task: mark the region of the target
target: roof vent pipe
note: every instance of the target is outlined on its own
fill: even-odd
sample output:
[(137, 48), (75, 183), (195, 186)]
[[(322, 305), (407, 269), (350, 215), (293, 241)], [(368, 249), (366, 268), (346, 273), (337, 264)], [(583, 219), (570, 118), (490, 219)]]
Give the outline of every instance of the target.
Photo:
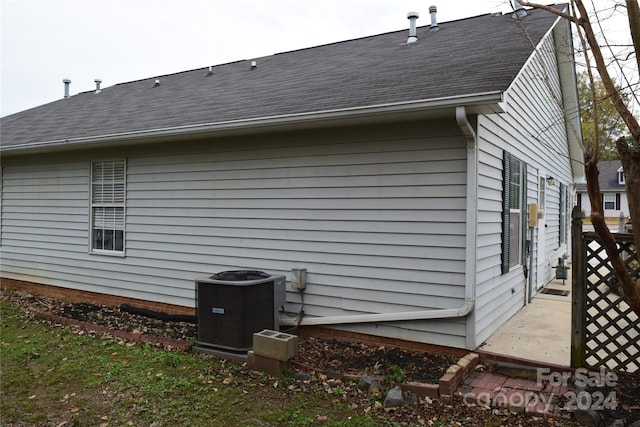
[(66, 78), (64, 80), (63, 78), (64, 88), (64, 97), (65, 99), (70, 97), (70, 95), (69, 93), (71, 80)]
[(417, 12), (408, 12), (407, 17), (410, 21), (409, 36), (407, 40), (407, 44), (416, 42), (418, 40), (416, 30), (416, 21), (419, 17), (419, 13)]
[(431, 20), (430, 31), (433, 32), (440, 30), (437, 21), (437, 6), (433, 5), (429, 7), (429, 11), (431, 16)]
[(257, 69), (257, 62), (255, 61), (251, 61), (250, 70), (254, 70)]
[(519, 2), (518, 0), (513, 0), (513, 8), (515, 12), (512, 14), (512, 18), (517, 18), (527, 16), (527, 12)]
[(96, 87), (95, 92), (96, 94), (101, 92), (101, 88), (100, 86), (102, 82), (102, 80), (98, 78), (97, 78), (93, 80), (95, 81)]

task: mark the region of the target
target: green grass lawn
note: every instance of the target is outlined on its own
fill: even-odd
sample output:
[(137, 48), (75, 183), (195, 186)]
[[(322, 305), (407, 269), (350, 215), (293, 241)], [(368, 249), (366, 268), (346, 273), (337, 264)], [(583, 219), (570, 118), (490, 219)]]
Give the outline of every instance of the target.
[(221, 360), (207, 355), (179, 353), (75, 334), (69, 330), (27, 319), (17, 307), (1, 300), (1, 342), (0, 425), (17, 425), (120, 426), (124, 425), (159, 426), (209, 426), (213, 425), (280, 426), (350, 426), (380, 425), (383, 420), (352, 409), (349, 404), (320, 391), (310, 392), (297, 392), (286, 389), (287, 381), (249, 370), (238, 363)]
[(33, 310), (24, 309), (5, 299), (0, 299), (0, 426), (51, 426), (56, 427), (79, 426), (282, 426), (382, 426), (427, 425), (435, 427), (456, 426), (552, 426), (575, 425), (564, 420), (538, 419), (503, 409), (499, 412), (464, 405), (459, 402), (447, 403), (428, 399), (388, 411), (382, 408), (380, 397), (358, 389), (354, 382), (340, 382), (317, 375), (309, 382), (295, 381), (288, 375), (278, 378), (250, 370), (240, 363), (219, 359), (209, 355), (172, 352), (159, 348), (99, 337), (31, 318), (26, 313)]

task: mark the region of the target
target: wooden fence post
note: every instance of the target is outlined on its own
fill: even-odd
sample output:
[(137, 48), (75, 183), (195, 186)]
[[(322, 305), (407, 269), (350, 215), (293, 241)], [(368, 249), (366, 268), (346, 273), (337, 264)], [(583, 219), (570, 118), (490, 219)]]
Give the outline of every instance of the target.
[(571, 328), (572, 332), (571, 343), (571, 368), (577, 368), (585, 365), (585, 349), (586, 351), (585, 333), (586, 303), (585, 305), (586, 292), (585, 281), (586, 277), (585, 252), (583, 245), (582, 225), (583, 213), (580, 208), (576, 206), (572, 211), (571, 232), (572, 252), (571, 250), (572, 262), (572, 301)]

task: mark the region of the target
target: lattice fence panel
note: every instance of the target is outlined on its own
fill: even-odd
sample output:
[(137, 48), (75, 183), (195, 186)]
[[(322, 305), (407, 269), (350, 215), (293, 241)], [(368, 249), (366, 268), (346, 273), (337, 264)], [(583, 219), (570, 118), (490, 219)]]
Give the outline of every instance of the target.
[[(586, 307), (585, 330), (585, 363), (592, 368), (603, 366), (612, 370), (634, 372), (640, 369), (640, 324), (637, 315), (631, 310), (624, 297), (607, 255), (595, 234), (587, 233), (583, 236), (583, 247), (586, 257), (585, 303)], [(618, 249), (632, 277), (640, 277), (640, 265), (637, 252), (631, 236), (620, 236), (616, 237)]]

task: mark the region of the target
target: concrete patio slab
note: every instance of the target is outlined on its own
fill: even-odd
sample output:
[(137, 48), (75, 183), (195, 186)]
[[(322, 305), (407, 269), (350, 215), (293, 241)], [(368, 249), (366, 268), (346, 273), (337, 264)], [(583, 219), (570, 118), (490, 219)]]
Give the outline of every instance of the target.
[(571, 287), (570, 280), (565, 280), (564, 284), (559, 280), (554, 280), (546, 286), (547, 288), (565, 290), (569, 291), (569, 296), (560, 296), (538, 293), (533, 298), (531, 303), (525, 306), (491, 336), (478, 350), (515, 358), (541, 362), (545, 364), (564, 366), (570, 366), (571, 312)]

